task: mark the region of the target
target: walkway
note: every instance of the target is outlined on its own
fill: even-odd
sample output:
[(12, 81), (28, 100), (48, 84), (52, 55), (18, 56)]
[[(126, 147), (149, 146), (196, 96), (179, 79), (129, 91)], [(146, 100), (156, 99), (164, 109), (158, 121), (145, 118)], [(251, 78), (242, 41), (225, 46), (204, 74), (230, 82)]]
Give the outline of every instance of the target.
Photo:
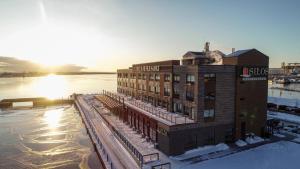
[(105, 123), (103, 119), (101, 117), (88, 103), (88, 101), (89, 97), (93, 97), (94, 96), (78, 96), (77, 99), (78, 103), (86, 117), (90, 122), (92, 128), (102, 144), (107, 153), (107, 157), (112, 164), (113, 165), (112, 169), (136, 169), (140, 168), (135, 161), (128, 152), (122, 145), (119, 141), (120, 140), (116, 139), (114, 135)]

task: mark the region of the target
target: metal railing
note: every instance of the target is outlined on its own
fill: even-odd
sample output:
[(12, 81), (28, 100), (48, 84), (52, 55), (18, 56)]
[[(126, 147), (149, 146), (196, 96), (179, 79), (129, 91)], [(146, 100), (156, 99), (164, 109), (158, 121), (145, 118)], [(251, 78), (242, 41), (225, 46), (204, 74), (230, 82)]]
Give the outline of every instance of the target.
[(144, 164), (158, 160), (159, 160), (159, 154), (157, 153), (148, 154), (144, 155), (138, 151), (138, 149), (121, 133), (113, 126), (109, 123), (109, 122), (94, 105), (93, 107), (98, 113), (105, 122), (112, 130), (114, 134), (126, 147), (133, 156), (136, 159), (140, 166), (144, 166), (142, 165)]
[[(174, 124), (186, 124), (188, 120), (187, 117), (188, 116), (184, 116), (169, 112), (167, 112), (164, 110), (160, 110), (160, 108), (154, 107), (151, 105), (147, 105), (147, 103), (144, 103), (135, 99), (130, 100), (130, 99), (124, 97), (119, 95), (120, 94), (114, 94), (114, 93), (103, 90), (103, 95), (105, 95), (117, 101), (122, 104), (127, 104), (125, 103), (130, 104), (147, 112), (153, 115), (163, 119)], [(181, 121), (177, 119), (182, 119)], [(125, 102), (126, 100), (126, 103)]]
[(110, 169), (115, 169), (113, 162), (109, 156), (106, 149), (105, 148), (102, 143), (100, 138), (99, 137), (96, 132), (93, 124), (90, 119), (91, 119), (89, 114), (83, 113), (85, 112), (80, 110), (84, 109), (85, 111), (89, 111), (85, 108), (80, 106), (81, 105), (76, 104), (79, 110), (83, 115), (82, 117), (86, 123), (85, 123), (88, 130), (92, 132), (93, 135), (91, 136), (95, 138), (97, 145), (96, 143), (96, 147), (100, 149), (101, 153), (99, 151), (99, 155), (102, 156), (102, 160), (106, 160), (109, 165)]

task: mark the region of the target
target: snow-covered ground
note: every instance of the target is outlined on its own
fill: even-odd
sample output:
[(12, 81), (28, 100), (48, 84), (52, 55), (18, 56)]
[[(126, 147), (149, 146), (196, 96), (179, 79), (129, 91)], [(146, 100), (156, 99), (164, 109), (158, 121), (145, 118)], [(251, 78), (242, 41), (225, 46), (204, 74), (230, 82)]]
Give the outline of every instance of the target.
[(184, 154), (172, 157), (170, 157), (171, 159), (178, 160), (183, 160), (198, 156), (208, 154), (214, 152), (222, 151), (225, 150), (229, 149), (229, 146), (223, 143), (222, 143), (215, 145), (211, 145), (200, 147), (199, 148), (190, 150), (185, 152)]
[(178, 169), (182, 168), (187, 169), (299, 169), (300, 163), (299, 157), (300, 155), (300, 145), (292, 142), (284, 141), (268, 144), (234, 154), (221, 158), (214, 159), (198, 163), (192, 164), (187, 164), (183, 166), (173, 166), (172, 168)]
[(269, 111), (267, 115), (269, 119), (270, 118), (278, 119), (280, 120), (289, 122), (293, 123), (300, 124), (300, 116), (289, 114), (285, 113), (275, 112)]

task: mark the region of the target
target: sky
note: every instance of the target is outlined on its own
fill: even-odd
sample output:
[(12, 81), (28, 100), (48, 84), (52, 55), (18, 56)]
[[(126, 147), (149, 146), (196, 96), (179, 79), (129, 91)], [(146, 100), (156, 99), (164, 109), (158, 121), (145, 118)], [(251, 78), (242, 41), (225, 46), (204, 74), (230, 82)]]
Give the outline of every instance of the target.
[(300, 1), (295, 0), (211, 0), (104, 0), (0, 0), (0, 56), (29, 61), (46, 66), (54, 66), (66, 64), (85, 67), (85, 71), (115, 71), (119, 68), (126, 68), (136, 63), (148, 62), (173, 59), (179, 59), (188, 51), (202, 51), (205, 42), (209, 41), (212, 49), (218, 49), (228, 55), (232, 48), (241, 49), (256, 48), (270, 57), (270, 67), (279, 67), (281, 62), (299, 62), (300, 54)]

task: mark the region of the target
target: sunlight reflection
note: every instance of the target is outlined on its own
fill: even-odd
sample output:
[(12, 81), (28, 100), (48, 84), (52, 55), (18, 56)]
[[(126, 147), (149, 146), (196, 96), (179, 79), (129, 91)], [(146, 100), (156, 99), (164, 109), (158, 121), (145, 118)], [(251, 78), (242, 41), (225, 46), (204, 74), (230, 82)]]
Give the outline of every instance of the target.
[(48, 125), (50, 129), (54, 129), (58, 127), (61, 120), (62, 112), (63, 114), (63, 109), (58, 109), (54, 110), (49, 110), (44, 113), (44, 120)]
[(55, 99), (60, 98), (66, 95), (66, 90), (67, 84), (66, 80), (64, 76), (54, 75), (53, 74), (43, 77), (41, 77), (38, 82), (34, 85), (34, 91), (36, 91), (37, 95), (44, 97), (46, 97), (49, 99)]

